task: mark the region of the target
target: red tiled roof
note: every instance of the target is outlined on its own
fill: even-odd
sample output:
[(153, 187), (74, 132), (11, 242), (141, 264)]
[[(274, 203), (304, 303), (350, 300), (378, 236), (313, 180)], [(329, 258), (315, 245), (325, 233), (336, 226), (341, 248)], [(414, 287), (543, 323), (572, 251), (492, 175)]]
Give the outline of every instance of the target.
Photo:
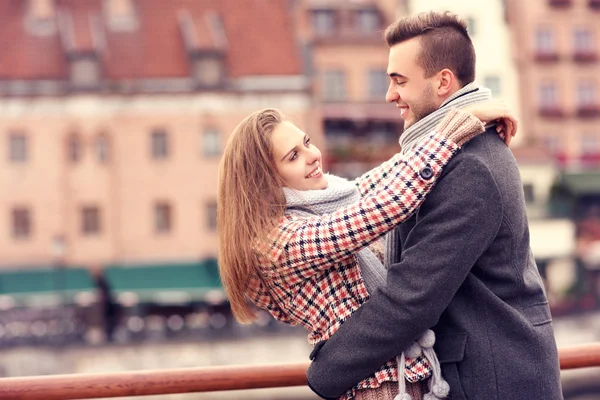
[(70, 32), (69, 33), (73, 41), (74, 51), (93, 51), (97, 46), (94, 44), (92, 19), (100, 17), (98, 10), (98, 6), (97, 1), (65, 0), (60, 0), (60, 8), (72, 20), (72, 26), (68, 28)]
[(39, 37), (31, 35), (25, 30), (24, 17), (27, 1), (0, 1), (0, 79), (64, 79), (67, 75), (67, 61), (62, 51), (62, 47), (58, 34), (45, 37)]
[[(100, 58), (103, 72), (108, 79), (188, 77), (188, 61), (178, 17), (181, 10), (188, 10), (194, 23), (198, 48), (216, 48), (218, 39), (212, 34), (207, 15), (221, 16), (226, 42), (224, 50), (228, 77), (238, 77), (256, 75), (294, 75), (302, 73), (300, 55), (294, 35), (290, 12), (286, 0), (158, 0), (135, 1), (139, 23), (137, 28), (127, 31), (113, 31), (103, 17), (102, 0), (56, 0), (57, 14), (72, 17), (72, 28), (61, 26), (62, 34), (71, 29), (74, 34), (73, 51), (97, 50)], [(0, 1), (0, 79), (65, 79), (68, 74), (67, 49), (58, 32), (48, 36), (35, 36), (27, 31), (24, 25), (27, 1)], [(97, 26), (92, 25), (95, 18)]]

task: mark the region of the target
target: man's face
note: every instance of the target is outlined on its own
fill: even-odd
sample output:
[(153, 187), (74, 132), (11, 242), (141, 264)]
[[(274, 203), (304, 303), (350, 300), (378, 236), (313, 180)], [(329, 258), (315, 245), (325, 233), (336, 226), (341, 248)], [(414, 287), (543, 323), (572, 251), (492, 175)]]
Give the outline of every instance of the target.
[(437, 97), (434, 88), (436, 77), (425, 78), (423, 67), (418, 65), (417, 60), (420, 50), (420, 39), (417, 37), (395, 45), (390, 48), (387, 72), (390, 82), (386, 96), (386, 101), (390, 103), (396, 103), (397, 108), (401, 109), (401, 116), (405, 122), (404, 127), (407, 128), (437, 109), (441, 103)]

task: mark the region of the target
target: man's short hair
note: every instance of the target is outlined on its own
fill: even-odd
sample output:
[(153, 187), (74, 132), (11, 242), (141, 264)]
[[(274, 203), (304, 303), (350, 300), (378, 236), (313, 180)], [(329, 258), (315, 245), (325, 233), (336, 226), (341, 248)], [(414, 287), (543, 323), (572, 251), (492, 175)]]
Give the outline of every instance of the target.
[(416, 37), (420, 37), (421, 49), (417, 62), (423, 69), (427, 78), (446, 68), (450, 69), (463, 86), (475, 80), (475, 67), (476, 59), (474, 47), (468, 33), (466, 23), (455, 14), (448, 12), (425, 12), (417, 15), (400, 19), (389, 26), (386, 30), (384, 36), (389, 47)]

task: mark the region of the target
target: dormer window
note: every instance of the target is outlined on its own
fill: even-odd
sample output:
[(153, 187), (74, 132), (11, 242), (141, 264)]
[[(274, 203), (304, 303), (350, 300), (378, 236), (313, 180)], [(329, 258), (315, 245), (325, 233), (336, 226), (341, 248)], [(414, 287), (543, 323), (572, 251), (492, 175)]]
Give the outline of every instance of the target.
[(200, 87), (219, 87), (222, 83), (224, 74), (222, 57), (218, 54), (198, 54), (196, 55), (192, 55), (190, 62), (191, 62), (191, 75)]
[[(197, 21), (192, 16), (190, 12), (186, 10), (181, 10), (178, 15), (178, 20), (184, 46), (187, 52), (189, 65), (189, 75), (199, 88), (215, 88), (223, 85), (225, 79), (224, 62), (224, 56), (226, 49), (227, 41), (224, 34), (221, 20), (218, 14), (211, 12), (205, 14), (203, 18)], [(198, 32), (198, 26), (201, 26), (203, 31), (206, 30), (211, 33), (209, 43), (204, 43), (199, 39)]]
[(312, 10), (311, 22), (314, 34), (319, 37), (330, 36), (334, 34), (336, 30), (336, 15), (334, 10), (324, 9)]
[(99, 61), (95, 53), (80, 53), (78, 54), (74, 54), (70, 56), (70, 78), (72, 86), (77, 89), (96, 89), (100, 82), (100, 70)]

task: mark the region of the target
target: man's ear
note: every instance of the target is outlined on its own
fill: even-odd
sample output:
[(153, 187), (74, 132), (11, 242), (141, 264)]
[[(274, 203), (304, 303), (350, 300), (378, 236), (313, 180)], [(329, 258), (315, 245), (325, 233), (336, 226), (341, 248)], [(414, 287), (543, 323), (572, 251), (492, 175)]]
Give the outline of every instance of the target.
[(438, 74), (438, 80), (437, 95), (441, 97), (446, 97), (456, 91), (458, 83), (455, 76), (451, 70), (447, 69), (442, 69)]

